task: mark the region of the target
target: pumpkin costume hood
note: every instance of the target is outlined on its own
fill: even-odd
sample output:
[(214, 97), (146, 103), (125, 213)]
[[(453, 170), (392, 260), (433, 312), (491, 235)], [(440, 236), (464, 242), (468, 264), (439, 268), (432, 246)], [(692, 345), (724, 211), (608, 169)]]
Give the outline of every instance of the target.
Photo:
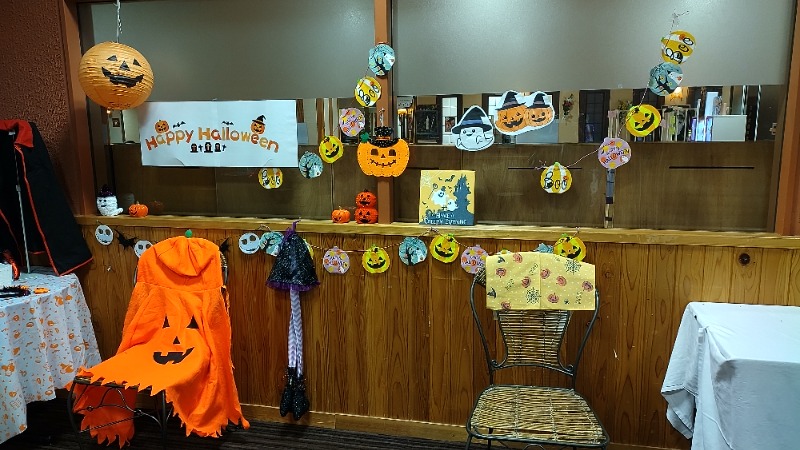
[[(180, 236), (161, 241), (143, 253), (139, 259), (136, 282), (125, 319), (121, 344), (115, 356), (81, 373), (102, 384), (113, 383), (127, 386), (122, 396), (127, 405), (134, 405), (137, 390), (151, 388), (151, 396), (165, 390), (166, 400), (172, 404), (173, 414), (178, 416), (186, 428), (186, 434), (217, 437), (230, 422), (249, 426), (242, 413), (234, 380), (231, 356), (231, 328), (227, 308), (227, 297), (224, 291), (219, 248), (210, 241)], [(132, 412), (124, 408), (110, 407), (98, 408), (99, 402), (121, 404), (121, 396), (106, 394), (107, 388), (100, 386), (75, 385), (75, 411), (84, 415), (81, 429), (91, 428), (132, 417)], [(127, 420), (115, 424), (91, 430), (91, 434), (101, 443), (118, 439), (121, 448), (133, 435), (133, 421)]]

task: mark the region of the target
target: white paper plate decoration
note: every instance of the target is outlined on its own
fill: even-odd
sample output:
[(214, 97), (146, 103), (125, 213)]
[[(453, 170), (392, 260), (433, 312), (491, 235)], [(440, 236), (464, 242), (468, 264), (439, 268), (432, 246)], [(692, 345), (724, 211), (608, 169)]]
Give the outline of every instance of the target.
[(266, 253), (273, 256), (277, 256), (281, 244), (283, 240), (283, 236), (280, 232), (274, 231), (269, 232), (265, 233), (261, 236), (259, 244), (259, 248), (263, 249)]
[(374, 77), (364, 77), (359, 80), (355, 88), (355, 98), (361, 106), (367, 107), (375, 105), (380, 97), (382, 88), (379, 82)]
[(137, 258), (140, 258), (143, 253), (148, 249), (152, 247), (152, 243), (150, 241), (146, 240), (138, 240), (134, 246), (134, 253), (136, 254)]
[(601, 165), (608, 169), (614, 169), (627, 163), (631, 157), (631, 147), (624, 139), (606, 137), (601, 145), (598, 149), (598, 159)]
[(113, 241), (114, 235), (112, 229), (106, 225), (101, 224), (96, 228), (95, 233), (96, 240), (101, 244), (105, 246), (110, 245)]
[(317, 154), (306, 151), (301, 157), (298, 165), (301, 175), (306, 178), (312, 179), (318, 177), (322, 174), (323, 164), (321, 157)]
[(660, 96), (667, 96), (675, 91), (682, 81), (683, 77), (682, 69), (676, 64), (669, 62), (662, 62), (651, 69), (650, 74), (650, 78), (648, 86), (652, 92)]
[(485, 266), (485, 263), (488, 253), (478, 245), (473, 246), (465, 249), (461, 256), (461, 266), (467, 273), (476, 274), (479, 270)]
[(399, 247), (399, 259), (406, 265), (414, 265), (424, 261), (427, 257), (428, 250), (426, 245), (421, 239), (413, 237), (406, 237), (401, 243)]
[(259, 250), (259, 243), (260, 239), (258, 235), (253, 232), (249, 232), (242, 234), (238, 240), (238, 244), (241, 251), (246, 254), (253, 254)]
[(369, 57), (368, 66), (373, 73), (378, 76), (385, 76), (390, 71), (396, 60), (394, 50), (388, 44), (380, 43), (369, 50)]
[(340, 110), (339, 123), (340, 128), (344, 134), (350, 137), (355, 137), (363, 130), (365, 123), (365, 117), (362, 111), (356, 108), (347, 108)]
[(332, 248), (327, 250), (323, 256), (323, 267), (328, 273), (335, 274), (344, 274), (350, 269), (350, 259), (348, 253), (335, 246)]

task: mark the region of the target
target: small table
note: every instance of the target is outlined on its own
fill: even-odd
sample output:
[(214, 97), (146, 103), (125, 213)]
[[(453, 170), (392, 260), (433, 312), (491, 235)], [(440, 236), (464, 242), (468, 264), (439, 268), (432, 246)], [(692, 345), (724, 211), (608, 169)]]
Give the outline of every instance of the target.
[[(22, 432), (27, 428), (26, 420), (27, 402), (55, 399), (55, 390), (64, 387), (73, 380), (76, 372), (81, 366), (90, 367), (101, 361), (89, 311), (77, 276), (73, 274), (57, 277), (50, 268), (36, 268), (30, 273), (23, 273), (13, 285), (27, 285), (32, 293), (24, 297), (0, 298), (0, 443)], [(32, 290), (38, 287), (48, 288), (49, 292), (35, 295)]]
[(668, 403), (667, 417), (671, 424), (686, 437), (692, 439), (692, 449), (732, 449), (739, 450), (800, 448), (800, 307), (695, 302), (687, 306), (680, 325), (661, 391)]

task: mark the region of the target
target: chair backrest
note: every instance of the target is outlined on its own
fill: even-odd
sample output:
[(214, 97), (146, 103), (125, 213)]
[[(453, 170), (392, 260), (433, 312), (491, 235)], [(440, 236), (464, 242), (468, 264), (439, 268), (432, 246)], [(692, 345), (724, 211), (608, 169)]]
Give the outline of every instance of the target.
[(481, 270), (474, 278), (470, 292), (470, 301), (474, 319), (480, 335), (492, 384), (494, 371), (517, 366), (531, 366), (559, 372), (569, 376), (574, 387), (579, 362), (587, 340), (598, 314), (599, 294), (595, 289), (595, 307), (590, 321), (582, 337), (575, 357), (568, 364), (562, 360), (562, 347), (571, 317), (571, 311), (550, 309), (534, 310), (494, 310), (498, 332), (503, 344), (503, 355), (492, 356), (487, 338), (488, 327), (484, 327), (477, 309), (476, 300), (485, 304), (485, 293), (483, 289), (476, 289), (477, 285), (485, 287), (485, 271)]

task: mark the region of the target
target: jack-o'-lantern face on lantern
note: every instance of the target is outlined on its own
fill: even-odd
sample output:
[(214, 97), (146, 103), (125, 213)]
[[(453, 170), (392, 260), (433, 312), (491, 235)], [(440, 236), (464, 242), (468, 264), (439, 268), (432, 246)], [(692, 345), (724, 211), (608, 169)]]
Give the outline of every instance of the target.
[(458, 257), (459, 245), (452, 234), (445, 235), (439, 235), (433, 239), (430, 245), (430, 252), (434, 258), (442, 262), (449, 263), (455, 261)]
[(376, 246), (374, 246), (367, 251), (366, 251), (362, 257), (362, 264), (366, 271), (370, 273), (381, 273), (387, 271), (390, 265), (390, 261), (386, 250)]
[(126, 45), (113, 42), (103, 42), (92, 47), (82, 56), (79, 68), (79, 81), (87, 96), (97, 103), (109, 109), (119, 110), (133, 108), (144, 102), (151, 92), (153, 85), (153, 74), (149, 64), (142, 54), (136, 50)]
[(500, 132), (513, 132), (518, 131), (527, 126), (526, 120), (527, 112), (527, 108), (522, 104), (511, 108), (498, 110), (495, 125)]
[(265, 126), (264, 119), (265, 121), (265, 116), (261, 115), (255, 119), (251, 122), (251, 131), (255, 134), (263, 134), (265, 130)]
[(337, 137), (328, 135), (324, 137), (319, 146), (320, 157), (327, 163), (333, 163), (343, 156), (343, 149), (342, 142)]
[(377, 127), (375, 133), (375, 139), (371, 139), (367, 142), (359, 144), (357, 152), (357, 158), (360, 167), (365, 174), (380, 177), (398, 176), (405, 170), (408, 163), (410, 154), (408, 144), (402, 139), (391, 139), (392, 131), (391, 127)]
[(154, 127), (156, 132), (159, 133), (164, 133), (168, 131), (169, 131), (169, 124), (164, 120), (160, 120), (156, 122)]
[(642, 104), (633, 107), (628, 111), (626, 119), (626, 129), (633, 135), (639, 137), (643, 137), (648, 135), (659, 126), (661, 119), (660, 113), (654, 106), (646, 104)]

